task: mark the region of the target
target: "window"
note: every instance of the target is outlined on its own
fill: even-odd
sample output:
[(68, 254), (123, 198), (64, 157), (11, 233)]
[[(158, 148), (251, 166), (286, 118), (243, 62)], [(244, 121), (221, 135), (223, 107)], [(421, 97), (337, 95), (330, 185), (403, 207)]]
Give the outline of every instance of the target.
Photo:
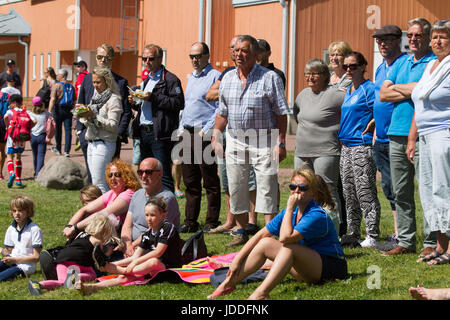
[(40, 80), (42, 80), (44, 76), (44, 53), (41, 53), (40, 56)]
[(33, 54), (32, 61), (32, 80), (36, 80), (36, 54)]
[(47, 59), (48, 60), (47, 63), (47, 67), (50, 67), (51, 65), (51, 52), (48, 52)]
[(245, 6), (247, 6), (261, 4), (273, 2), (279, 2), (279, 0), (233, 0), (233, 2), (232, 2), (234, 7)]

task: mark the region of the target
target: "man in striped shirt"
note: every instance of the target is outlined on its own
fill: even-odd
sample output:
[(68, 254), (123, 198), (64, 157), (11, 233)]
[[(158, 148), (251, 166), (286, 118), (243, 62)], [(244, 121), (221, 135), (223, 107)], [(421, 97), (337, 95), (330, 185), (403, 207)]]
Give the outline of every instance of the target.
[(223, 148), (221, 144), (221, 135), (227, 125), (226, 139), (227, 143), (226, 154), (226, 166), (229, 184), (230, 200), (230, 210), (235, 216), (238, 227), (237, 236), (226, 246), (234, 246), (244, 244), (248, 239), (245, 229), (248, 220), (249, 202), (248, 179), (251, 164), (254, 168), (258, 187), (257, 192), (255, 212), (263, 213), (267, 223), (278, 210), (278, 188), (277, 173), (278, 161), (282, 161), (286, 157), (285, 138), (287, 123), (287, 116), (290, 112), (285, 96), (283, 84), (280, 77), (274, 72), (255, 63), (259, 52), (257, 40), (249, 35), (243, 35), (238, 38), (234, 49), (236, 69), (229, 72), (224, 76), (220, 84), (219, 95), (219, 106), (216, 117), (212, 142), (216, 154), (223, 157)]

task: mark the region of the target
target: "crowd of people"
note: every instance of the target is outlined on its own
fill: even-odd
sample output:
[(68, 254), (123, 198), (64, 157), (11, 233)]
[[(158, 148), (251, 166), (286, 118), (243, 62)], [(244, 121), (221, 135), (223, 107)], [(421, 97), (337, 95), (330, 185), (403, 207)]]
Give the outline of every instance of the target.
[[(79, 74), (74, 88), (67, 80), (67, 71), (48, 68), (42, 87), (32, 102), (34, 107), (29, 114), (32, 127), (31, 140), (36, 177), (42, 167), (49, 133), (47, 122), (53, 118), (56, 127), (54, 152), (61, 154), (62, 125), (65, 129), (64, 155), (69, 157), (73, 115), (76, 120), (77, 142), (83, 153), (90, 183), (97, 187), (96, 196), (83, 200), (83, 207), (74, 214), (62, 232), (68, 243), (58, 251), (43, 250), (42, 231), (30, 219), (34, 213), (33, 202), (25, 196), (16, 196), (11, 203), (12, 226), (8, 230), (0, 274), (2, 280), (35, 272), (37, 262), (53, 254), (57, 265), (43, 282), (31, 281), (27, 285), (32, 294), (63, 286), (91, 294), (105, 287), (123, 284), (164, 269), (181, 265), (180, 234), (198, 231), (203, 187), (206, 192), (206, 210), (203, 231), (211, 233), (233, 233), (234, 238), (226, 247), (243, 246), (231, 264), (226, 279), (209, 297), (213, 298), (231, 293), (239, 282), (263, 266), (270, 265), (268, 275), (249, 299), (264, 299), (289, 272), (297, 281), (316, 283), (349, 277), (343, 247), (377, 248), (385, 256), (416, 253), (416, 231), (414, 183), (416, 177), (424, 216), (424, 243), (417, 262), (437, 265), (450, 263), (449, 229), (450, 206), (450, 20), (437, 21), (432, 25), (422, 17), (409, 20), (407, 33), (410, 55), (401, 51), (402, 31), (398, 26), (387, 24), (373, 34), (383, 59), (377, 69), (374, 81), (367, 79), (367, 59), (343, 40), (329, 45), (329, 64), (318, 58), (310, 59), (303, 68), (307, 86), (296, 97), (293, 109), (297, 125), (293, 172), (289, 186), (290, 194), (284, 209), (280, 211), (280, 186), (278, 182), (278, 163), (286, 158), (287, 117), (292, 113), (286, 99), (284, 73), (268, 62), (271, 50), (267, 41), (247, 35), (235, 35), (230, 43), (230, 55), (235, 65), (221, 73), (209, 64), (210, 53), (207, 43), (196, 42), (190, 47), (189, 56), (193, 68), (184, 91), (178, 77), (163, 66), (163, 50), (156, 44), (146, 45), (141, 56), (145, 67), (141, 84), (130, 88), (127, 80), (111, 71), (114, 55), (113, 47), (104, 43), (97, 48), (96, 65), (90, 74), (84, 61), (75, 62)], [(8, 187), (21, 184), (21, 156), (25, 141), (8, 137), (0, 146), (7, 149)], [(394, 233), (382, 242), (380, 226), (381, 210), (376, 184), (376, 172), (381, 172), (381, 187), (393, 213)], [(23, 111), (22, 97), (8, 88), (10, 108), (3, 116), (3, 131), (8, 132), (17, 112)], [(133, 139), (133, 164), (120, 160), (121, 144), (128, 141), (128, 136)], [(420, 287), (409, 289), (413, 298), (442, 297), (447, 295)], [(222, 189), (226, 193), (227, 215), (224, 225), (219, 221)], [(94, 284), (90, 283), (99, 272), (116, 273), (119, 277)], [(26, 230), (32, 240), (27, 247), (13, 236)], [(177, 197), (185, 197), (184, 220), (182, 224)], [(21, 85), (9, 72), (6, 78), (7, 88)], [(265, 227), (257, 227), (257, 213), (264, 215)], [(364, 217), (366, 238), (361, 238), (361, 222)], [(184, 195), (180, 189), (181, 177), (185, 186)]]

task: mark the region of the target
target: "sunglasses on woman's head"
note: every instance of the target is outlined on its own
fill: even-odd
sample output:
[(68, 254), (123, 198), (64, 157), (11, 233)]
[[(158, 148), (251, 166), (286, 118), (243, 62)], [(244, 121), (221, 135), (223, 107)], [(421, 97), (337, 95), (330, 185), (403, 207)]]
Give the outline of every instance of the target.
[(359, 66), (359, 64), (348, 64), (350, 65), (343, 64), (342, 66), (344, 70), (350, 69), (350, 71), (352, 71), (356, 70)]
[(289, 184), (289, 188), (291, 191), (295, 191), (298, 187), (300, 191), (307, 191), (309, 189), (308, 185), (302, 184)]
[(121, 178), (122, 176), (123, 175), (119, 172), (110, 172), (108, 175), (109, 178), (112, 178), (113, 176), (117, 178)]

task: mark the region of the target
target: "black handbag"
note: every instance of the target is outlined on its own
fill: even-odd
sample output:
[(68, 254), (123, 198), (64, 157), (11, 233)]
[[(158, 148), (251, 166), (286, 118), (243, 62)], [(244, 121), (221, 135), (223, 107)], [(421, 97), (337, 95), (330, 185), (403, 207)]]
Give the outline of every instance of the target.
[(185, 242), (182, 248), (181, 252), (183, 264), (186, 264), (198, 259), (203, 258), (207, 256), (207, 247), (204, 239), (204, 235), (203, 230), (199, 230)]

